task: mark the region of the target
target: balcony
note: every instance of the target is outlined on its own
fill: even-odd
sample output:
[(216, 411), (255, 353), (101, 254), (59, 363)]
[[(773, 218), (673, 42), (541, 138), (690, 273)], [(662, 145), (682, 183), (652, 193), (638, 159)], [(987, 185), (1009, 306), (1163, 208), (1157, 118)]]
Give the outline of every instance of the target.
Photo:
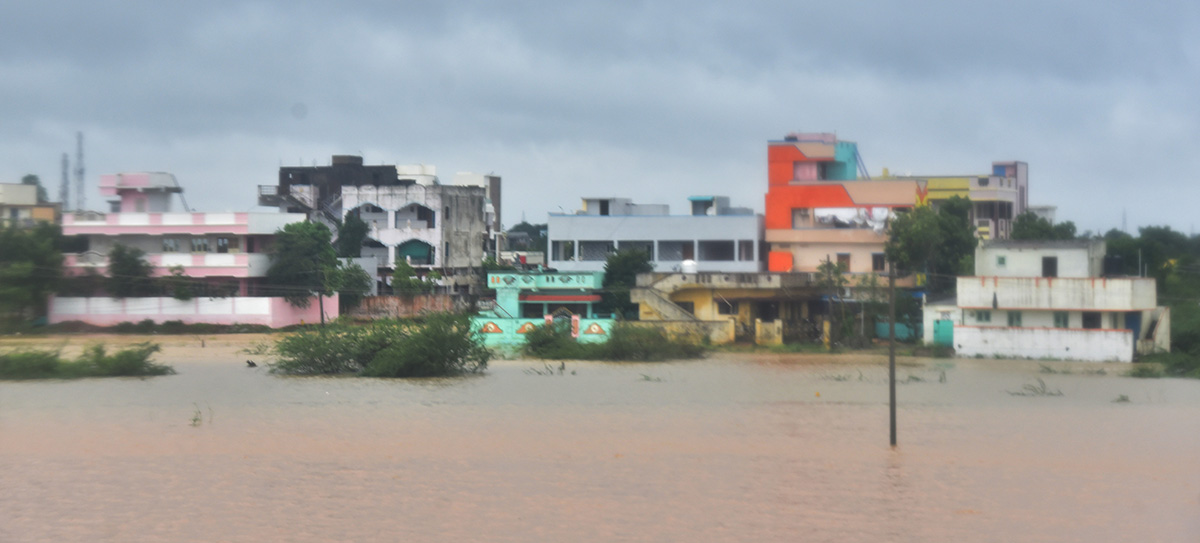
[(574, 273), (494, 273), (488, 274), (487, 284), (488, 288), (517, 287), (526, 290), (598, 289), (602, 287), (602, 274), (586, 272), (576, 272)]
[(638, 275), (636, 285), (641, 288), (652, 288), (666, 292), (689, 288), (734, 289), (777, 289), (806, 287), (814, 285), (814, 275), (810, 273), (647, 273)]
[[(185, 275), (192, 277), (264, 277), (270, 264), (269, 255), (260, 253), (158, 253), (146, 255), (145, 259), (153, 266), (152, 275), (157, 276), (169, 275), (171, 267), (182, 266)], [(108, 259), (106, 255), (94, 252), (64, 255), (64, 267), (71, 273), (78, 273), (89, 267), (103, 273), (107, 269)]]
[(842, 243), (857, 244), (884, 244), (887, 238), (886, 233), (867, 228), (805, 228), (803, 229), (767, 229), (765, 235), (766, 242), (776, 243), (827, 243), (838, 244)]
[(1054, 278), (1032, 277), (960, 277), (957, 281), (957, 297), (959, 306), (966, 308), (1030, 310), (1141, 311), (1155, 308), (1157, 304), (1154, 279), (1144, 278)]

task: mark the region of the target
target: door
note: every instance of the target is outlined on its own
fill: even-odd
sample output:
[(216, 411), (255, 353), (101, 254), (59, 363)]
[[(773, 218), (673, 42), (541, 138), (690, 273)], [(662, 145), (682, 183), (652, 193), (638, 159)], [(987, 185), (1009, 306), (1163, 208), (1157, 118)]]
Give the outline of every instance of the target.
[(1057, 278), (1057, 257), (1042, 257), (1042, 277)]
[(935, 320), (934, 325), (934, 343), (938, 345), (953, 346), (953, 326), (954, 324), (952, 320)]

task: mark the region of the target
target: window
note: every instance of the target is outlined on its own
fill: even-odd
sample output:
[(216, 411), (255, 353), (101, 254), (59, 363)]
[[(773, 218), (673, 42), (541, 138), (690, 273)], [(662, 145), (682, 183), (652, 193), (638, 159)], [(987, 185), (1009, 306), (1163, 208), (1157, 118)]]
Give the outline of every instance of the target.
[(1054, 319), (1054, 328), (1069, 328), (1069, 313), (1065, 312), (1055, 312), (1053, 317)]
[(810, 227), (811, 225), (810, 214), (810, 210), (806, 208), (798, 208), (792, 210), (792, 228), (795, 229)]
[(1022, 326), (1022, 316), (1021, 312), (1013, 311), (1008, 311), (1007, 314), (1007, 320), (1008, 326), (1013, 327), (1018, 327)]
[(885, 271), (885, 253), (872, 253), (872, 271), (877, 272), (881, 272)]
[(735, 243), (731, 240), (723, 241), (699, 241), (699, 260), (704, 261), (735, 261)]
[(209, 240), (204, 237), (195, 237), (191, 239), (192, 252), (209, 252)]
[(654, 245), (653, 241), (620, 240), (617, 245), (618, 250), (622, 251), (631, 250), (636, 250), (641, 251), (647, 254), (651, 261), (655, 260)]
[(1006, 256), (997, 256), (996, 259), (996, 266), (1001, 268), (1006, 266)]
[(216, 253), (229, 253), (229, 238), (221, 237), (216, 238)]
[(730, 302), (723, 300), (719, 300), (716, 302), (718, 314), (722, 315), (736, 315), (738, 312), (738, 302)]
[(694, 258), (694, 246), (692, 241), (658, 241), (658, 261), (675, 261), (690, 260)]
[(162, 243), (162, 253), (172, 253), (180, 251), (180, 246), (179, 239), (175, 238), (163, 238)]
[(739, 250), (738, 259), (740, 261), (754, 261), (754, 241), (750, 240), (740, 240), (738, 243), (738, 252)]
[(1084, 312), (1082, 315), (1082, 327), (1085, 329), (1100, 329), (1102, 320), (1101, 317), (1101, 313), (1097, 312)]
[(850, 254), (846, 253), (837, 253), (837, 264), (843, 271), (847, 272), (851, 272), (850, 263)]
[(1057, 277), (1057, 257), (1042, 257), (1042, 277), (1047, 277), (1052, 278)]
[(981, 187), (987, 187), (989, 184), (989, 178), (983, 177), (979, 177), (978, 179), (977, 177), (978, 185)]
[(679, 302), (674, 302), (675, 304), (688, 313), (694, 315), (694, 302), (677, 301)]
[(991, 323), (991, 311), (976, 311), (976, 323)]
[(552, 260), (559, 261), (571, 261), (575, 259), (575, 246), (574, 241), (554, 241), (552, 244)]
[(610, 253), (615, 252), (615, 243), (611, 241), (580, 241), (580, 252), (579, 259), (583, 261), (605, 261)]

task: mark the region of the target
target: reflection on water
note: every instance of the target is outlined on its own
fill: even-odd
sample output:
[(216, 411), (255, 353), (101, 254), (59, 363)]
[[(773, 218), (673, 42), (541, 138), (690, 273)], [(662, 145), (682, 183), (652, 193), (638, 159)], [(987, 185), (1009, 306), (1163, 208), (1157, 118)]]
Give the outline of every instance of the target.
[[(887, 448), (886, 370), (878, 365), (803, 365), (777, 359), (726, 356), (699, 362), (660, 364), (567, 364), (577, 375), (537, 375), (524, 371), (540, 362), (497, 362), (486, 375), (460, 379), (410, 381), (331, 378), (280, 378), (233, 364), (178, 363), (178, 376), (145, 380), (0, 383), (0, 541), (1002, 541), (1199, 541), (1200, 528), (1200, 382), (1078, 375), (1043, 376), (1063, 397), (1020, 397), (1007, 394), (1038, 378), (1035, 367), (964, 363), (900, 369), (899, 449)], [(1111, 403), (1123, 393), (1131, 403)]]

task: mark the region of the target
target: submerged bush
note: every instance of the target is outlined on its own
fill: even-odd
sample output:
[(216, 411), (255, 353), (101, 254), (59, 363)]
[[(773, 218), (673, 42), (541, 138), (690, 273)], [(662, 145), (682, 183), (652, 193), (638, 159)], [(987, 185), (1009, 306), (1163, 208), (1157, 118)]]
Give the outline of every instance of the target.
[(573, 359), (631, 361), (657, 361), (701, 357), (708, 347), (702, 339), (692, 337), (670, 337), (661, 328), (640, 326), (625, 322), (618, 322), (614, 327), (606, 343), (580, 343), (570, 336), (569, 324), (565, 321), (538, 327), (526, 334), (525, 353), (531, 356), (546, 359)]
[(152, 376), (174, 374), (174, 369), (169, 366), (155, 363), (150, 360), (152, 354), (160, 350), (160, 345), (152, 343), (138, 343), (129, 348), (120, 350), (109, 356), (104, 345), (94, 345), (85, 349), (84, 353), (75, 361), (62, 360), (57, 351), (20, 351), (0, 354), (0, 379), (34, 379), (134, 376)]
[(419, 322), (379, 321), (363, 326), (340, 324), (302, 331), (279, 339), (275, 348), (280, 359), (272, 367), (273, 372), (296, 375), (349, 374), (378, 377), (424, 377), (456, 375), (484, 371), (490, 356), (477, 332), (473, 330), (468, 315), (434, 314)]
[(1200, 378), (1200, 357), (1187, 352), (1172, 352), (1155, 354), (1144, 357), (1140, 364), (1146, 362), (1161, 364), (1161, 371), (1164, 375), (1180, 377)]

